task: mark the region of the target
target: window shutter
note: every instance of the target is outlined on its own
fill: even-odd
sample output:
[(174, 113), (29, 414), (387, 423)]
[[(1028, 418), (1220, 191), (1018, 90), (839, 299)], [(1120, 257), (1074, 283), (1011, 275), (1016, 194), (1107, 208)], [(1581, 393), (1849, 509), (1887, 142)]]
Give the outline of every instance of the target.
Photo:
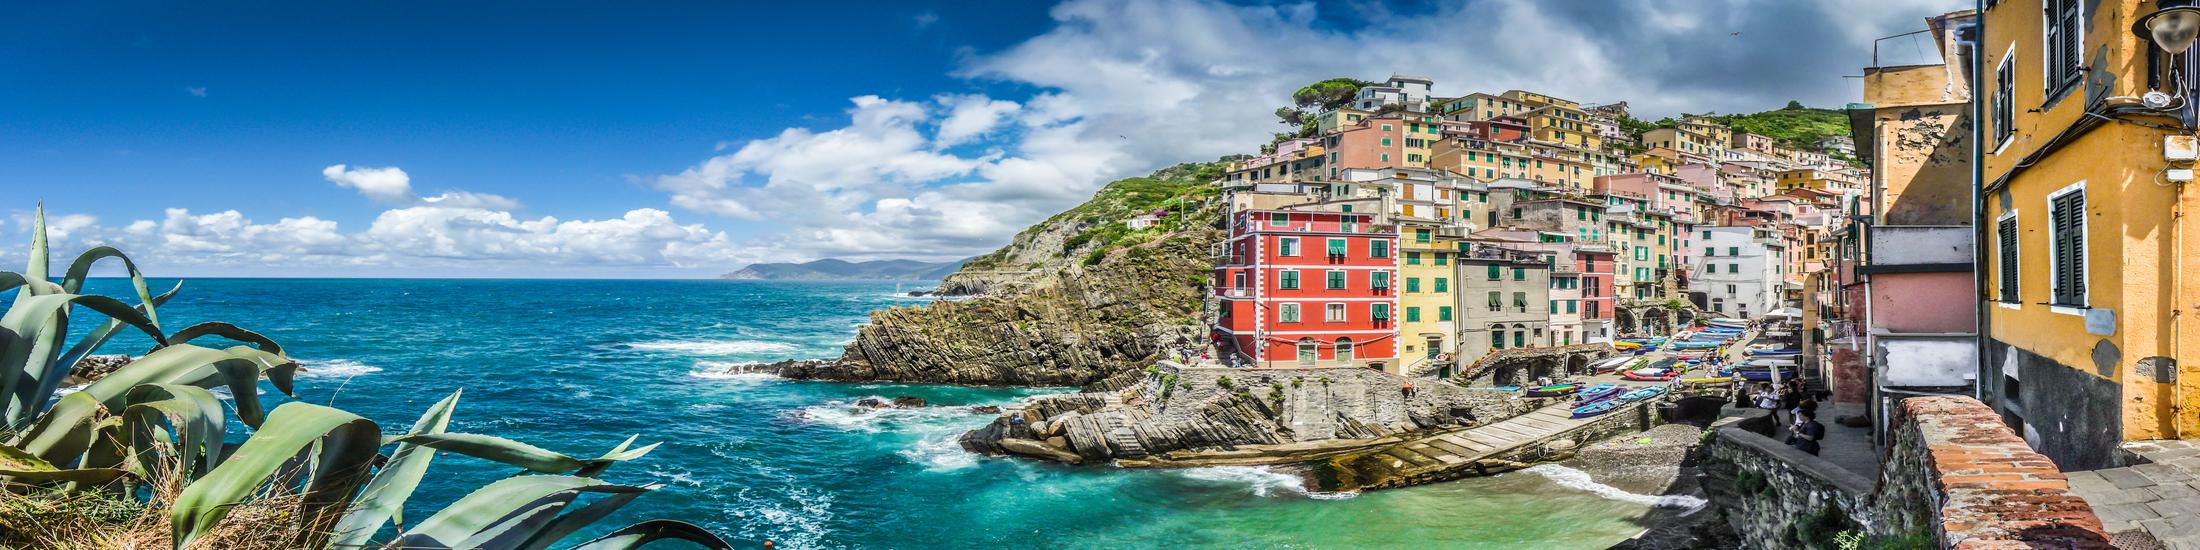
[(2003, 302), (2018, 302), (2018, 275), (2016, 219), (2012, 217), (2000, 221), (1998, 226), (2000, 254), (2000, 297)]

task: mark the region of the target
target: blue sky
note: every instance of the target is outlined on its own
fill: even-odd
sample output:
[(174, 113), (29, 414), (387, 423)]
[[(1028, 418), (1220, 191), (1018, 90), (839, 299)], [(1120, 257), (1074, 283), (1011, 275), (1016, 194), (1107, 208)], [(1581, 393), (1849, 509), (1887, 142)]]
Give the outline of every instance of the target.
[[(1532, 87), (1588, 102), (1628, 101), (1644, 114), (1771, 109), (1792, 98), (1824, 106), (1853, 100), (1855, 86), (1838, 78), (1867, 63), (1869, 39), (1923, 27), (1921, 17), (1962, 6), (1930, 2), (1826, 3), (1736, 0), (1672, 7), (1645, 0), (1604, 3), (1460, 2), (1265, 4), (1147, 0), (1073, 0), (1063, 3), (641, 3), (634, 5), (515, 3), (20, 4), (0, 18), (0, 188), (11, 190), (3, 234), (20, 237), (32, 200), (45, 199), (62, 245), (122, 244), (156, 272), (181, 275), (689, 277), (725, 272), (756, 260), (968, 256), (1002, 244), (1016, 230), (1080, 200), (1107, 180), (1254, 148), (1277, 127), (1268, 113), (1304, 81), (1342, 74), (1377, 80), (1394, 71), (1434, 76), (1440, 94)], [(0, 260), (20, 261), (20, 246), (8, 246)]]

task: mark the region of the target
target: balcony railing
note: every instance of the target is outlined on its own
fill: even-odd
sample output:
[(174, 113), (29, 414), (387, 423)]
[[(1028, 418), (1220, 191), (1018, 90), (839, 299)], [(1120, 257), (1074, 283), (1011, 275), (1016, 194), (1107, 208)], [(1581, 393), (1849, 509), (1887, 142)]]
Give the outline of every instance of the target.
[(1218, 288), (1218, 295), (1226, 297), (1237, 298), (1248, 298), (1252, 296), (1252, 289), (1248, 288)]

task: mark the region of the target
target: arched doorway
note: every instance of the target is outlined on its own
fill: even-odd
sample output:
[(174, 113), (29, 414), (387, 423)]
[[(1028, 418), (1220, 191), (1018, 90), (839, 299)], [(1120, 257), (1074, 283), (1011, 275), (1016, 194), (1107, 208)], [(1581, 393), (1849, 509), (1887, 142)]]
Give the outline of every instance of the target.
[(1511, 327), (1511, 347), (1516, 348), (1523, 348), (1528, 346), (1528, 330), (1525, 324), (1514, 323)]
[(1665, 309), (1656, 307), (1646, 309), (1642, 313), (1641, 324), (1644, 332), (1653, 335), (1665, 335), (1669, 333), (1670, 317)]
[(1490, 339), (1490, 350), (1498, 350), (1505, 349), (1507, 340), (1506, 331), (1506, 327), (1502, 324), (1493, 324), (1489, 327)]
[(1547, 378), (1556, 378), (1558, 374), (1557, 372), (1558, 364), (1555, 359), (1535, 359), (1533, 365), (1530, 378), (1539, 382)]
[(1681, 326), (1693, 326), (1696, 316), (1694, 310), (1683, 309), (1675, 312), (1676, 322)]
[(1576, 354), (1568, 354), (1567, 367), (1566, 372), (1571, 375), (1579, 375), (1590, 374), (1588, 371), (1589, 359), (1586, 355)]
[(1311, 338), (1301, 338), (1297, 344), (1297, 362), (1299, 367), (1306, 368), (1314, 368), (1319, 360), (1318, 351), (1318, 342)]
[(1349, 338), (1338, 338), (1335, 344), (1335, 356), (1340, 366), (1348, 367), (1353, 366), (1355, 349), (1353, 341)]
[(1624, 336), (1629, 336), (1638, 335), (1638, 323), (1635, 315), (1632, 310), (1624, 308), (1616, 308), (1614, 317), (1617, 333)]
[(1492, 382), (1493, 386), (1513, 386), (1520, 385), (1519, 374), (1519, 368), (1513, 364), (1499, 365), (1493, 369)]

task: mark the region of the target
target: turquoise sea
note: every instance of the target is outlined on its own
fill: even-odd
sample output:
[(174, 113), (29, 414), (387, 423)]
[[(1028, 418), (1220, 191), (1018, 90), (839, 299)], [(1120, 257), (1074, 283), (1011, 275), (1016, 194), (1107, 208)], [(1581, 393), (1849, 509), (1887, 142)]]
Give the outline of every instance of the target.
[[(664, 445), (643, 459), (614, 467), (606, 477), (616, 482), (664, 484), (599, 526), (601, 530), (653, 517), (686, 519), (753, 547), (768, 539), (782, 548), (1035, 548), (1207, 547), (1220, 548), (1601, 548), (1643, 529), (1644, 498), (1525, 472), (1365, 495), (1308, 495), (1288, 477), (1252, 467), (1163, 471), (1064, 466), (970, 455), (955, 447), (954, 436), (991, 418), (966, 412), (968, 405), (1001, 404), (1056, 390), (803, 382), (715, 373), (740, 362), (836, 356), (871, 310), (925, 303), (896, 293), (895, 283), (802, 283), (725, 281), (194, 279), (160, 313), (165, 327), (223, 319), (276, 338), (311, 371), (298, 381), (300, 399), (345, 408), (399, 431), (454, 388), (466, 391), (451, 429), (507, 436), (573, 455), (597, 455), (631, 434)], [(474, 487), (512, 473), (512, 469), (456, 455), (439, 458), (405, 514), (415, 522)], [(935, 405), (924, 409), (856, 412), (847, 405), (862, 396), (921, 396)], [(118, 338), (104, 352), (141, 354), (149, 340)], [(107, 278), (92, 285), (101, 294), (128, 296), (127, 282)]]

